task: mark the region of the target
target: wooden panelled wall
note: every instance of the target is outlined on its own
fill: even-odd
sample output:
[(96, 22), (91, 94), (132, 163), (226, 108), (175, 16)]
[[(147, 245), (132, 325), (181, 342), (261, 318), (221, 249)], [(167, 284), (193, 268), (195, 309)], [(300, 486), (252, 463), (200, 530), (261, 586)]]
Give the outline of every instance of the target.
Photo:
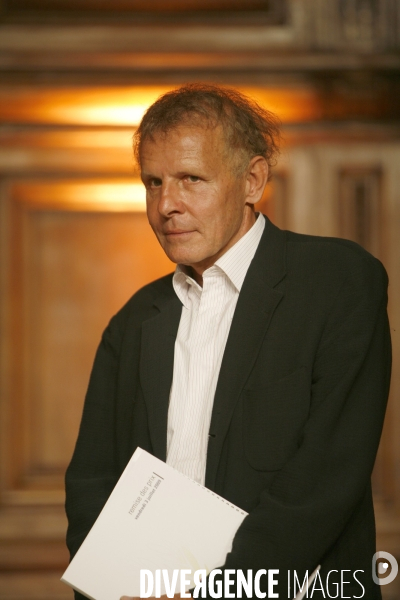
[[(0, 182), (0, 600), (59, 600), (73, 597), (71, 591), (58, 580), (66, 564), (63, 476), (76, 439), (85, 390), (96, 346), (109, 318), (139, 287), (174, 268), (160, 249), (146, 221), (141, 190), (131, 154), (131, 135), (143, 107), (167, 87), (188, 80), (216, 81), (239, 86), (282, 117), (284, 133), (284, 148), (260, 208), (282, 227), (311, 234), (346, 237), (357, 241), (382, 260), (390, 276), (390, 310), (394, 355), (394, 369), (388, 415), (374, 475), (374, 492), (377, 516), (378, 548), (400, 557), (400, 250), (400, 102), (400, 14), (395, 0), (363, 1), (295, 0), (245, 3), (220, 1), (214, 15), (198, 9), (202, 2), (173, 2), (158, 20), (143, 13), (148, 3), (124, 0), (114, 2), (43, 0), (11, 0), (0, 5)], [(400, 599), (400, 578), (382, 590), (386, 600)]]
[[(57, 581), (67, 559), (64, 541), (66, 523), (63, 511), (63, 475), (76, 438), (85, 390), (96, 346), (108, 319), (139, 287), (172, 269), (150, 230), (143, 208), (143, 193), (137, 188), (131, 155), (131, 128), (18, 125), (0, 130), (2, 311), (2, 432), (0, 534), (0, 598), (70, 598), (70, 591)], [(321, 235), (336, 235), (356, 240), (382, 259), (391, 276), (390, 300), (396, 365), (399, 357), (398, 339), (394, 331), (399, 320), (400, 292), (398, 238), (399, 234), (400, 144), (392, 141), (338, 140), (321, 133), (319, 139), (287, 127), (285, 147), (261, 207), (280, 227)], [(400, 556), (400, 522), (399, 481), (396, 472), (400, 451), (398, 444), (400, 383), (398, 368), (394, 376), (386, 430), (374, 476), (380, 548)]]

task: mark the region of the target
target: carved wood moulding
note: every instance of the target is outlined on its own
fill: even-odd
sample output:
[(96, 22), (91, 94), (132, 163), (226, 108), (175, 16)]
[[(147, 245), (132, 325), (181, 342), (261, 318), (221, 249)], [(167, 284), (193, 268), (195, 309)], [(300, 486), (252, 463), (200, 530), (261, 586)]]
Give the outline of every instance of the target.
[(382, 199), (381, 188), (382, 172), (379, 168), (346, 168), (341, 170), (339, 174), (339, 203), (338, 208), (340, 237), (355, 241), (376, 256), (380, 256), (381, 236), (381, 221)]
[(197, 11), (202, 12), (207, 11), (211, 12), (230, 11), (263, 11), (271, 13), (276, 8), (277, 2), (272, 0), (161, 0), (9, 0), (4, 3), (7, 10), (75, 10), (79, 11), (86, 10), (97, 10), (109, 12), (113, 12), (121, 10), (134, 12), (188, 12)]
[(336, 0), (332, 2), (326, 2), (326, 0), (309, 0), (309, 6), (313, 5), (313, 13), (315, 32), (315, 40), (320, 48), (340, 48), (357, 49), (361, 51), (382, 50), (398, 47), (400, 42), (400, 6), (397, 0)]
[(6, 0), (3, 4), (3, 18), (13, 20), (30, 20), (70, 18), (77, 20), (88, 19), (97, 21), (111, 18), (117, 21), (127, 19), (134, 21), (158, 20), (162, 22), (178, 21), (183, 22), (229, 22), (282, 24), (288, 19), (287, 0), (131, 0)]

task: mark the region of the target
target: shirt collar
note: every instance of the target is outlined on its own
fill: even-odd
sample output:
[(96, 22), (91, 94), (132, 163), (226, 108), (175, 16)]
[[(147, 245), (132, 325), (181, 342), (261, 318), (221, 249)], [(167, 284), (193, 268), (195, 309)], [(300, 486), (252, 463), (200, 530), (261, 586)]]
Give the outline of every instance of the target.
[[(239, 293), (242, 286), (248, 269), (256, 251), (262, 236), (265, 226), (265, 220), (262, 214), (259, 213), (255, 223), (247, 233), (241, 238), (224, 254), (215, 262), (215, 264), (204, 272), (203, 276), (211, 269), (218, 267), (227, 277), (232, 283)], [(194, 279), (187, 274), (186, 269), (184, 265), (178, 264), (173, 277), (173, 282), (174, 290), (184, 306), (188, 307), (188, 291), (190, 286), (194, 286), (200, 294), (202, 289)]]
[(259, 213), (255, 223), (247, 233), (233, 246), (215, 262), (215, 266), (218, 266), (227, 276), (240, 293), (248, 269), (256, 251), (262, 236), (265, 226), (265, 220), (262, 214)]

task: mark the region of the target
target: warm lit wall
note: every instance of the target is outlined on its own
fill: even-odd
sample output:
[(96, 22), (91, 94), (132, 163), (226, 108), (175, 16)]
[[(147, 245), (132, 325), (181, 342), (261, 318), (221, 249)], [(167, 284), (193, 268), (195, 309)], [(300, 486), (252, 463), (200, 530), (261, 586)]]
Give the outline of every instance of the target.
[[(301, 21), (298, 7), (287, 20), (272, 2), (271, 21), (250, 15), (209, 24), (197, 15), (191, 26), (172, 21), (154, 26), (154, 16), (140, 28), (132, 20), (121, 23), (91, 22), (73, 23), (61, 16), (47, 22), (28, 18), (27, 7), (46, 9), (52, 1), (10, 2), (9, 21), (0, 26), (0, 69), (3, 77), (0, 86), (0, 209), (1, 327), (0, 600), (71, 598), (71, 592), (57, 580), (68, 559), (64, 543), (63, 476), (77, 433), (85, 389), (96, 345), (109, 318), (140, 286), (174, 268), (161, 251), (145, 219), (143, 193), (131, 153), (132, 132), (145, 108), (158, 94), (179, 82), (196, 79), (232, 83), (281, 116), (284, 127), (283, 152), (261, 207), (278, 225), (301, 232), (349, 237), (361, 243), (384, 262), (391, 278), (390, 301), (395, 365), (389, 414), (374, 478), (379, 547), (400, 556), (400, 483), (397, 466), (400, 455), (400, 344), (398, 336), (400, 317), (400, 255), (398, 248), (400, 216), (400, 136), (398, 98), (399, 59), (378, 37), (380, 51), (376, 54), (367, 30), (352, 41), (342, 39), (335, 49), (330, 30), (341, 25), (332, 16), (329, 32), (311, 9), (313, 3), (298, 0), (296, 6), (306, 8)], [(325, 2), (315, 1), (320, 17)], [(384, 589), (388, 600), (397, 592)]]

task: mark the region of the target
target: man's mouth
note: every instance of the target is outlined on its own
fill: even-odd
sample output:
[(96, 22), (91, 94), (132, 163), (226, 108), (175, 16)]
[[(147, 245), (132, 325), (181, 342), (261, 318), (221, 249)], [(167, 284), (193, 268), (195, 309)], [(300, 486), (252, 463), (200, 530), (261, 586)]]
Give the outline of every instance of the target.
[(165, 232), (164, 236), (165, 235), (168, 237), (183, 237), (191, 234), (195, 231), (193, 230), (186, 230), (174, 229), (176, 230), (172, 230)]

